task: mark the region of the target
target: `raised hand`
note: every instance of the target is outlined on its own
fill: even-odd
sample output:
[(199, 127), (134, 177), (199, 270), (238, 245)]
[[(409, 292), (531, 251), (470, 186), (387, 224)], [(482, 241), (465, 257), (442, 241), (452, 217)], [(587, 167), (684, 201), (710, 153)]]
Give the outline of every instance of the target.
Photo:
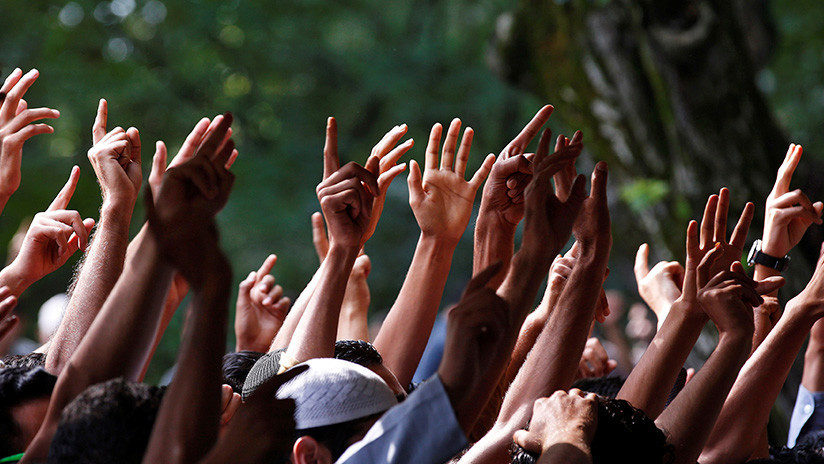
[(35, 68), (25, 74), (17, 67), (6, 79), (0, 90), (0, 197), (0, 210), (10, 196), (19, 188), (21, 181), (21, 172), (22, 150), (24, 143), (35, 135), (53, 132), (53, 127), (43, 123), (33, 124), (35, 121), (48, 118), (57, 118), (61, 115), (57, 110), (46, 108), (29, 109), (23, 97), (26, 92), (39, 76), (39, 72)]
[(236, 351), (247, 350), (261, 352), (267, 352), (275, 336), (281, 327), (291, 304), (289, 298), (283, 296), (283, 288), (279, 285), (275, 285), (275, 278), (269, 274), (277, 260), (277, 256), (273, 254), (268, 256), (261, 266), (258, 271), (252, 271), (245, 280), (240, 283), (236, 306), (235, 325), (235, 331), (237, 342)]
[[(174, 167), (184, 163), (194, 157), (196, 151), (204, 139), (209, 130), (214, 130), (215, 124), (208, 118), (203, 117), (195, 126), (185, 140), (177, 154), (172, 160), (168, 167), (166, 166), (167, 160), (167, 148), (163, 141), (156, 141), (156, 151), (153, 159), (152, 168), (148, 180), (149, 185), (151, 186), (153, 195), (157, 197), (162, 179), (166, 169)], [(230, 156), (226, 165), (226, 169), (230, 169), (239, 154), (235, 148)], [(226, 138), (231, 137), (231, 127), (227, 132)]]
[(548, 120), (554, 108), (549, 104), (540, 109), (532, 119), (512, 141), (501, 151), (490, 172), (489, 179), (483, 190), (481, 206), (481, 212), (496, 216), (502, 223), (515, 227), (524, 216), (524, 192), (532, 177), (533, 169), (532, 163), (524, 154), (527, 147)]
[(586, 453), (589, 453), (589, 446), (594, 436), (597, 425), (597, 402), (595, 393), (584, 394), (581, 390), (571, 389), (568, 393), (560, 389), (547, 398), (541, 398), (535, 401), (529, 429), (516, 431), (513, 437), (515, 443), (528, 451), (536, 453), (543, 453), (550, 450), (553, 445), (567, 443), (574, 445)]
[(142, 181), (141, 158), (141, 145), (138, 130), (132, 127), (126, 130), (119, 126), (112, 130), (107, 132), (108, 107), (105, 99), (100, 99), (96, 118), (92, 128), (93, 141), (94, 145), (87, 153), (101, 187), (104, 205), (132, 208), (137, 198)]
[(379, 169), (379, 160), (377, 156), (370, 156), (365, 168), (352, 161), (340, 168), (337, 147), (337, 125), (335, 119), (331, 117), (327, 121), (326, 141), (324, 149), (324, 179), (315, 189), (328, 227), (330, 238), (330, 246), (338, 245), (360, 249), (363, 244), (371, 219), (373, 202), (378, 192), (377, 174)]
[[(74, 166), (68, 180), (46, 211), (35, 215), (23, 241), (20, 251), (10, 266), (17, 277), (23, 281), (24, 288), (60, 267), (78, 250), (85, 250), (88, 243), (88, 236), (96, 221), (89, 218), (83, 220), (78, 212), (66, 209), (76, 187), (79, 176), (79, 168)], [(23, 289), (15, 289), (18, 296)]]
[(363, 239), (364, 243), (371, 237), (375, 230), (384, 206), (387, 191), (395, 177), (405, 170), (406, 163), (397, 164), (398, 159), (414, 146), (414, 139), (408, 139), (401, 144), (397, 145), (400, 140), (406, 133), (408, 129), (406, 123), (392, 128), (372, 149), (370, 157), (377, 157), (380, 161), (378, 175), (378, 193), (373, 202), (372, 211), (369, 225)]
[(450, 124), (444, 143), (440, 166), (438, 164), (438, 151), (442, 134), (442, 125), (436, 122), (431, 131), (426, 151), (425, 169), (422, 177), (418, 162), (411, 161), (408, 183), (411, 206), (423, 234), (455, 242), (460, 239), (469, 221), (476, 192), (488, 174), (495, 160), (494, 156), (489, 155), (469, 182), (465, 180), (465, 173), (474, 132), (471, 128), (466, 128), (456, 157), (456, 149), (460, 132), (461, 122), (457, 117)]
[[(822, 245), (816, 267), (812, 277), (804, 289), (787, 303), (786, 312), (799, 311), (806, 315), (812, 320), (817, 320), (824, 316), (824, 243)], [(818, 326), (814, 332), (815, 336), (824, 333)]]
[(639, 294), (656, 315), (658, 319), (658, 327), (662, 324), (672, 305), (681, 295), (685, 269), (678, 261), (660, 261), (651, 270), (648, 263), (649, 255), (649, 245), (645, 243), (639, 247), (635, 260), (634, 271)]
[(234, 141), (226, 138), (232, 119), (231, 113), (215, 117), (212, 124), (214, 128), (206, 136), (191, 159), (166, 171), (155, 203), (150, 189), (146, 190), (146, 206), (150, 226), (166, 256), (196, 289), (203, 283), (203, 274), (210, 266), (202, 266), (201, 259), (221, 255), (217, 241), (217, 231), (214, 225), (214, 216), (226, 205), (235, 177), (225, 166), (234, 151)]
[(813, 223), (822, 224), (821, 214), (824, 209), (824, 203), (820, 202), (811, 203), (807, 196), (800, 190), (789, 191), (792, 176), (800, 160), (802, 153), (802, 146), (791, 143), (784, 160), (779, 168), (775, 184), (766, 201), (765, 224), (761, 249), (766, 254), (780, 258), (786, 255), (801, 239), (808, 227)]
[[(584, 203), (588, 198), (585, 193), (584, 176), (577, 176), (565, 201), (561, 201), (556, 195), (552, 187), (551, 180), (554, 175), (567, 166), (568, 162), (580, 155), (582, 145), (571, 146), (550, 155), (548, 153), (551, 134), (546, 129), (541, 138), (534, 161), (534, 175), (524, 194), (526, 211), (523, 239), (521, 250), (543, 262), (551, 263), (553, 258), (567, 242)], [(598, 201), (592, 204), (600, 207), (601, 197), (605, 198), (605, 192), (601, 193), (601, 189), (605, 190), (606, 174), (606, 165), (599, 163), (593, 175), (593, 194), (597, 195)], [(609, 234), (608, 224), (609, 220), (607, 211), (606, 216), (607, 229), (605, 233)], [(590, 226), (589, 221), (595, 221), (594, 217), (581, 227), (585, 228)], [(603, 214), (598, 219), (603, 222)], [(596, 187), (596, 173), (598, 182)], [(593, 222), (593, 227), (598, 225)]]
[(608, 376), (617, 366), (617, 361), (610, 359), (605, 349), (597, 337), (590, 337), (587, 340), (579, 365), (577, 378), (588, 378)]
[(718, 245), (722, 253), (715, 261), (714, 267), (709, 272), (714, 275), (722, 271), (728, 270), (731, 264), (741, 260), (747, 234), (754, 215), (754, 206), (750, 201), (746, 204), (728, 242), (727, 239), (727, 223), (729, 204), (729, 191), (726, 187), (721, 189), (718, 195), (711, 195), (706, 204), (700, 228), (700, 256), (699, 261)]

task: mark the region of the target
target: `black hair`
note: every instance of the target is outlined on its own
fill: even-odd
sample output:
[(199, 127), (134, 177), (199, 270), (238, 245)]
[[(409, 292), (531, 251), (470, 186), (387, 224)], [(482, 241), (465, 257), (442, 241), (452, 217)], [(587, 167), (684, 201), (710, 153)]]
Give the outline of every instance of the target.
[(223, 356), (222, 374), (223, 378), (222, 383), (230, 385), (235, 393), (242, 394), (243, 386), (249, 372), (257, 360), (261, 358), (264, 354), (259, 352), (243, 350), (236, 352), (228, 353)]
[(340, 340), (335, 343), (334, 358), (351, 362), (366, 367), (383, 364), (383, 359), (375, 347), (369, 342), (361, 340)]
[(7, 367), (0, 370), (0, 456), (7, 456), (24, 451), (25, 442), (18, 424), (14, 419), (12, 412), (16, 408), (31, 400), (46, 399), (50, 397), (58, 378), (39, 367)]
[(577, 380), (572, 384), (572, 388), (577, 388), (585, 392), (590, 392), (606, 398), (615, 398), (625, 382), (625, 379), (621, 377), (595, 377), (593, 378), (582, 378)]
[[(630, 462), (642, 464), (656, 464), (669, 463), (674, 461), (673, 446), (667, 443), (665, 435), (644, 412), (631, 406), (627, 401), (598, 397), (597, 427), (590, 446), (593, 463)], [(510, 450), (512, 464), (533, 464), (537, 462), (538, 455), (513, 444)]]
[(79, 464), (106, 463), (140, 464), (145, 453), (151, 433), (166, 387), (151, 386), (118, 378), (91, 386), (73, 400), (63, 411), (58, 428), (51, 443), (48, 460), (49, 463), (64, 463), (69, 462)]
[(25, 355), (7, 355), (2, 358), (2, 363), (7, 367), (25, 367), (30, 368), (41, 367), (45, 368), (46, 354), (44, 353), (33, 352)]
[(303, 436), (309, 436), (329, 449), (333, 462), (337, 461), (346, 450), (350, 446), (355, 442), (354, 438), (360, 439), (368, 431), (368, 427), (383, 414), (383, 412), (346, 422), (319, 427), (299, 430), (295, 430), (295, 441)]
[(824, 449), (824, 431), (818, 431), (806, 435), (792, 448), (783, 447), (779, 448), (770, 447), (770, 458), (748, 461), (748, 464), (824, 464), (824, 456), (821, 451)]

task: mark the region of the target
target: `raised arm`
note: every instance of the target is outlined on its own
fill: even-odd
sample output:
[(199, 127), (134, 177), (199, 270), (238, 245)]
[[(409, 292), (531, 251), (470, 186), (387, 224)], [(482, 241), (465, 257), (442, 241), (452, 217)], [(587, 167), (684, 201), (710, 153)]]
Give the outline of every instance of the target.
[[(754, 438), (766, 427), (770, 411), (783, 385), (795, 359), (807, 335), (816, 322), (824, 315), (824, 254), (821, 254), (812, 278), (803, 291), (788, 303), (786, 312), (766, 338), (747, 361), (738, 376), (704, 450), (701, 455), (701, 463), (727, 463), (744, 462), (755, 452), (762, 452)], [(816, 388), (807, 365), (806, 356), (802, 386)], [(811, 338), (810, 345), (818, 343)], [(768, 279), (780, 279), (775, 276)]]
[[(147, 233), (134, 253), (142, 259), (131, 260), (102, 309), (59, 376), (44, 422), (26, 453), (26, 462), (38, 462), (45, 457), (63, 408), (88, 386), (117, 377), (123, 377), (129, 380), (137, 380), (141, 374), (154, 345), (155, 337), (159, 328), (163, 304), (171, 277), (173, 268), (161, 260), (159, 246), (153, 234)], [(225, 134), (229, 124), (220, 115), (216, 120), (216, 131)], [(204, 144), (201, 148), (205, 150), (211, 147)]]
[(91, 325), (118, 279), (122, 270), (129, 238), (129, 227), (134, 206), (142, 180), (139, 133), (134, 127), (124, 131), (120, 126), (107, 133), (107, 102), (101, 99), (92, 131), (94, 144), (88, 155), (100, 185), (103, 199), (97, 230), (76, 280), (64, 317), (50, 344), (46, 359), (46, 369), (55, 374), (59, 374)]
[(39, 72), (34, 68), (24, 75), (21, 69), (17, 68), (7, 77), (0, 90), (0, 211), (2, 211), (13, 193), (19, 188), (21, 181), (22, 149), (25, 142), (32, 137), (39, 134), (51, 133), (55, 130), (51, 126), (42, 123), (32, 124), (37, 120), (60, 117), (59, 111), (48, 108), (39, 108), (29, 109), (27, 103), (23, 98), (26, 92), (39, 76)]
[(489, 156), (469, 181), (464, 180), (473, 134), (472, 128), (466, 128), (459, 146), (461, 122), (457, 118), (452, 121), (447, 132), (440, 161), (438, 155), (442, 132), (441, 123), (435, 124), (430, 133), (423, 178), (417, 161), (411, 161), (408, 182), (410, 204), (422, 231), (404, 283), (373, 344), (382, 355), (385, 364), (397, 377), (402, 386), (409, 385), (425, 348), (438, 311), (455, 249), (468, 224), (477, 191), (489, 173), (494, 157)]
[[(685, 290), (672, 307), (654, 339), (628, 378), (617, 397), (628, 401), (654, 420), (664, 409), (667, 398), (681, 368), (707, 320), (706, 313), (697, 302), (697, 287), (693, 286), (691, 291)], [(730, 238), (727, 242), (727, 219), (729, 203), (729, 191), (725, 188), (717, 195), (711, 195), (707, 201), (700, 228), (695, 221), (690, 222), (687, 231), (687, 256), (684, 282), (688, 277), (695, 281), (698, 264), (711, 250), (718, 249), (710, 272), (715, 273), (728, 269), (731, 264), (739, 260), (746, 240), (746, 235), (753, 216), (754, 207), (750, 202), (746, 205)]]
[(675, 448), (675, 463), (695, 463), (703, 448), (738, 372), (750, 353), (753, 329), (753, 307), (759, 305), (762, 300), (758, 293), (773, 290), (775, 286), (783, 284), (783, 279), (776, 279), (759, 285), (744, 274), (743, 268), (739, 262), (733, 263), (729, 270), (717, 272), (714, 276), (711, 271), (723, 253), (719, 246), (707, 254), (697, 268), (694, 279), (685, 277), (684, 288), (686, 294), (688, 286), (696, 288), (697, 302), (716, 325), (719, 333), (718, 345), (703, 367), (656, 420), (656, 425), (668, 434), (668, 440)]
[[(370, 158), (376, 158), (378, 167), (377, 188), (373, 202), (368, 224), (362, 238), (361, 249), (363, 245), (371, 236), (377, 225), (389, 186), (396, 176), (400, 174), (406, 167), (406, 163), (396, 164), (402, 155), (414, 146), (414, 142), (411, 138), (399, 145), (397, 144), (407, 131), (407, 126), (403, 124), (392, 128), (372, 149)], [(270, 348), (271, 351), (287, 347), (296, 330), (299, 323), (328, 263), (324, 261), (329, 248), (328, 239), (325, 235), (319, 235), (320, 229), (317, 225), (317, 221), (323, 222), (323, 218), (313, 216), (313, 240), (319, 255), (323, 255), (320, 266), (294, 303), (282, 326)], [(327, 142), (324, 154), (334, 152), (333, 161), (333, 166), (339, 166), (339, 159), (337, 153), (337, 126), (333, 117), (327, 122)], [(334, 140), (330, 139), (330, 130), (334, 130)], [(325, 160), (325, 170), (328, 167)], [(323, 247), (322, 253), (319, 247)]]
[[(488, 181), (484, 187), (474, 235), (474, 251), (473, 272), (476, 273), (497, 261), (503, 262), (506, 270), (513, 256), (515, 232), (518, 224), (524, 216), (524, 191), (532, 178), (533, 164), (524, 154), (528, 145), (539, 133), (548, 120), (554, 108), (549, 104), (540, 109), (532, 119), (522, 130), (500, 153), (491, 170)], [(502, 273), (489, 283), (492, 288), (497, 288), (502, 282), (506, 273)]]
[(225, 204), (235, 178), (225, 166), (235, 146), (231, 139), (224, 141), (220, 129), (226, 134), (231, 118), (228, 114), (222, 125), (204, 141), (203, 148), (191, 160), (167, 172), (160, 188), (158, 207), (147, 201), (150, 228), (158, 241), (164, 258), (186, 277), (194, 293), (190, 315), (181, 348), (176, 376), (165, 395), (156, 420), (143, 462), (195, 463), (205, 456), (217, 439), (220, 414), (222, 356), (225, 348), (231, 278), (231, 267), (220, 248), (214, 216)]
[(347, 281), (370, 221), (373, 199), (378, 191), (377, 178), (379, 158), (371, 156), (365, 168), (353, 162), (340, 168), (337, 147), (337, 126), (334, 118), (329, 118), (327, 125), (327, 136), (324, 151), (324, 179), (317, 187), (318, 198), (328, 226), (330, 238), (330, 249), (322, 266), (317, 286), (309, 300), (304, 314), (300, 318), (287, 350), (281, 360), (281, 368), (288, 368), (303, 361), (319, 357), (333, 357), (339, 316)]

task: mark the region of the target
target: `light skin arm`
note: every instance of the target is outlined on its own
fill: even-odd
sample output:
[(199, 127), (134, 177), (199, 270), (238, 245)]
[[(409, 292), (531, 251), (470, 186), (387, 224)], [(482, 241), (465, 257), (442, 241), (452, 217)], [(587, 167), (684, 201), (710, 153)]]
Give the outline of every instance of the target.
[[(681, 368), (707, 320), (705, 313), (697, 302), (697, 287), (693, 285), (689, 292), (685, 290), (675, 303), (654, 339), (628, 378), (617, 397), (628, 401), (654, 419), (664, 410), (667, 398)], [(710, 196), (706, 205), (700, 228), (694, 220), (690, 223), (687, 230), (687, 262), (684, 282), (689, 277), (695, 281), (698, 264), (712, 251), (717, 249), (711, 272), (719, 272), (739, 260), (745, 243), (747, 232), (753, 216), (754, 206), (749, 202), (745, 207), (728, 243), (727, 240), (727, 216), (729, 205), (729, 191), (723, 188), (719, 195)]]
[[(372, 234), (376, 228), (378, 220), (381, 214), (387, 191), (393, 179), (406, 168), (406, 163), (396, 164), (401, 156), (414, 146), (414, 142), (411, 138), (401, 144), (397, 145), (408, 129), (406, 124), (393, 127), (373, 148), (369, 158), (377, 158), (378, 162), (377, 194), (372, 202), (372, 210), (366, 232), (362, 238), (361, 250), (364, 243)], [(271, 346), (270, 351), (287, 347), (296, 330), (297, 326), (305, 311), (308, 303), (314, 293), (326, 266), (324, 260), (329, 248), (328, 238), (324, 233), (320, 235), (323, 219), (317, 212), (317, 220), (313, 215), (313, 240), (321, 261), (320, 266), (294, 303), (281, 328)], [(334, 124), (335, 138), (333, 145), (329, 145), (329, 133), (330, 127), (327, 127), (327, 147), (335, 151), (335, 164), (340, 165), (337, 156), (337, 126), (333, 117), (327, 125)], [(316, 224), (320, 220), (320, 227)]]
[(282, 367), (319, 357), (333, 357), (339, 316), (347, 282), (369, 223), (373, 200), (378, 189), (376, 175), (379, 168), (379, 158), (371, 156), (365, 168), (353, 162), (340, 168), (337, 147), (337, 125), (333, 117), (328, 119), (327, 126), (327, 136), (324, 151), (324, 179), (317, 187), (318, 198), (328, 226), (330, 238), (330, 249), (321, 268), (318, 284), (308, 303), (304, 314), (300, 319), (281, 363)]
[(24, 74), (21, 69), (17, 68), (6, 79), (0, 89), (0, 211), (2, 211), (13, 193), (19, 188), (21, 181), (22, 150), (25, 142), (35, 135), (53, 133), (54, 129), (47, 124), (42, 123), (34, 124), (35, 121), (48, 118), (52, 119), (60, 117), (59, 111), (48, 108), (39, 108), (29, 109), (27, 102), (22, 98), (40, 74), (35, 68)]
[(423, 176), (416, 161), (411, 161), (408, 183), (411, 206), (421, 230), (421, 235), (403, 285), (374, 342), (375, 347), (382, 355), (385, 364), (404, 386), (410, 383), (424, 350), (437, 314), (451, 265), (453, 253), (469, 221), (476, 193), (488, 174), (495, 157), (488, 156), (470, 181), (465, 181), (465, 175), (473, 134), (472, 128), (466, 128), (459, 147), (458, 142), (461, 125), (460, 119), (453, 119), (447, 132), (439, 165), (438, 153), (443, 129), (439, 123), (434, 125), (430, 133)]
[[(474, 249), (473, 272), (476, 273), (497, 261), (504, 263), (506, 271), (513, 256), (515, 232), (518, 224), (524, 216), (524, 191), (532, 177), (533, 167), (532, 162), (524, 154), (528, 145), (539, 133), (548, 120), (554, 108), (549, 104), (539, 110), (533, 118), (515, 138), (502, 150), (492, 168), (489, 178), (484, 187), (474, 235)], [(505, 272), (489, 283), (491, 288), (497, 288), (502, 282)]]
[(52, 373), (59, 374), (86, 333), (105, 302), (122, 271), (128, 242), (129, 225), (137, 195), (142, 181), (139, 134), (136, 128), (125, 130), (118, 127), (107, 133), (107, 102), (101, 99), (92, 132), (94, 143), (88, 155), (101, 187), (103, 199), (100, 218), (95, 236), (86, 254), (63, 319), (50, 344), (46, 359), (46, 369)]
[(649, 245), (645, 243), (640, 246), (636, 256), (634, 269), (639, 295), (655, 314), (657, 318), (657, 329), (660, 330), (672, 306), (680, 296), (685, 272), (684, 267), (676, 261), (667, 262), (662, 260), (650, 269), (648, 264), (649, 252)]
[(277, 260), (277, 255), (271, 254), (264, 261), (260, 268), (256, 271), (252, 271), (240, 285), (236, 305), (236, 313), (235, 317), (236, 351), (248, 350), (265, 353), (268, 349), (282, 325), (290, 304), (290, 300), (283, 296), (283, 288), (279, 285), (275, 285), (275, 279), (270, 273)]

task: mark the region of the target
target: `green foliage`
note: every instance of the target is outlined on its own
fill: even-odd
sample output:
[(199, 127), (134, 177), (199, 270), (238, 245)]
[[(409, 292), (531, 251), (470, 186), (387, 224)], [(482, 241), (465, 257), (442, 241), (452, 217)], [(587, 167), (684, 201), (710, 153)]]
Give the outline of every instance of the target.
[(622, 200), (628, 204), (634, 213), (640, 213), (662, 201), (670, 194), (670, 187), (666, 181), (655, 179), (638, 179), (621, 187), (620, 195)]
[[(0, 238), (8, 241), (21, 219), (43, 209), (64, 182), (73, 163), (81, 167), (80, 186), (70, 206), (95, 219), (100, 200), (92, 169), (85, 157), (98, 98), (106, 97), (110, 105), (110, 126), (138, 126), (143, 144), (144, 173), (147, 177), (155, 140), (165, 140), (172, 155), (199, 118), (230, 110), (236, 115), (235, 136), (241, 155), (233, 169), (237, 179), (231, 201), (219, 218), (224, 246), (231, 257), (237, 282), (273, 251), (280, 256), (273, 274), (294, 300), (318, 264), (311, 241), (309, 215), (318, 208), (314, 190), (322, 171), (321, 156), (326, 116), (335, 115), (339, 122), (342, 161), (364, 161), (376, 141), (395, 124), (406, 122), (418, 145), (402, 161), (422, 158), (430, 126), (457, 116), (477, 131), (469, 168), (477, 167), (486, 153), (497, 153), (541, 103), (504, 85), (487, 68), (484, 54), (497, 17), (509, 3), (502, 0), (417, 2), (367, 0), (336, 2), (312, 0), (271, 2), (260, 0), (237, 1), (79, 0), (59, 3), (42, 1), (4, 3), (0, 19), (4, 39), (0, 48), (0, 71), (4, 77), (15, 67), (40, 69), (42, 75), (26, 97), (33, 106), (51, 106), (62, 111), (55, 134), (34, 139), (24, 149), (23, 185), (7, 206), (0, 224)], [(392, 305), (420, 233), (408, 206), (405, 180), (399, 177), (391, 188), (381, 224), (367, 248), (374, 266), (370, 277), (373, 313), (382, 313)], [(33, 323), (35, 310), (47, 297), (66, 288), (71, 275), (68, 265), (27, 293), (19, 308)], [(456, 299), (471, 271), (471, 233), (467, 233), (457, 252), (444, 302)], [(149, 378), (154, 379), (174, 361), (181, 325), (179, 313), (158, 351)], [(143, 219), (141, 199), (132, 226), (135, 233)]]

